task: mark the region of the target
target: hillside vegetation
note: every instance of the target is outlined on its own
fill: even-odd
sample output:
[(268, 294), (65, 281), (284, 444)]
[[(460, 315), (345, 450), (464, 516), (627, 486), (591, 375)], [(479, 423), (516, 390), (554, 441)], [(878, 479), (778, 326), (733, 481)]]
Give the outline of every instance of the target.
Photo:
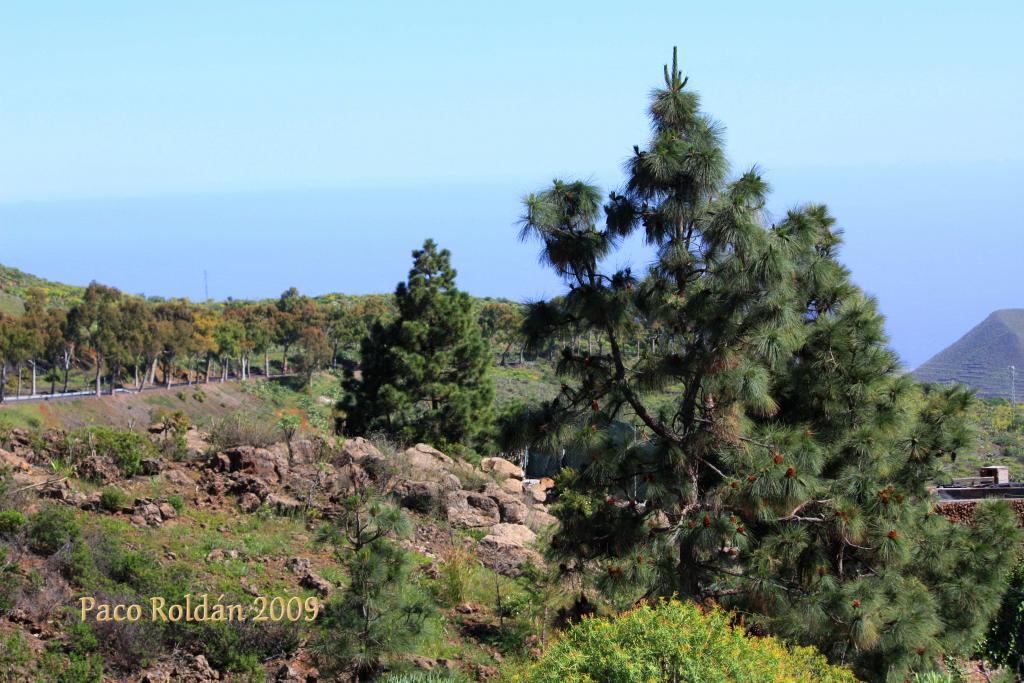
[(28, 299), (29, 292), (34, 289), (43, 292), (50, 305), (65, 306), (80, 300), (84, 292), (84, 287), (75, 286), (51, 281), (21, 271), (16, 268), (0, 264), (0, 312), (14, 315), (23, 312), (25, 303)]

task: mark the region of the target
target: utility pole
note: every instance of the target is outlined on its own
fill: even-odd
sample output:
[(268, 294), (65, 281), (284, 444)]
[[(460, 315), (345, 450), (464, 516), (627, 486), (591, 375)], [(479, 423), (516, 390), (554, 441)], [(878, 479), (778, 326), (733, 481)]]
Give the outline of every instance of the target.
[(1010, 365), (1008, 368), (1010, 372), (1011, 384), (1011, 418), (1014, 424), (1016, 423), (1016, 415), (1017, 405), (1015, 387), (1015, 381), (1016, 369), (1014, 365)]

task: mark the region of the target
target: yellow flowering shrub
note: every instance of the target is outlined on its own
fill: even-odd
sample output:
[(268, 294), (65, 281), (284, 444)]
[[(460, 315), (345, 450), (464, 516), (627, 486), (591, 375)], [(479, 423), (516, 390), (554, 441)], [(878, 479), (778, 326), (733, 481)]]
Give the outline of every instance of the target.
[(740, 627), (731, 625), (729, 614), (719, 608), (703, 609), (694, 603), (671, 600), (643, 606), (613, 618), (587, 618), (570, 628), (536, 661), (507, 677), (513, 683), (827, 683), (855, 683), (857, 679), (849, 669), (831, 665), (813, 648), (791, 647), (776, 639), (750, 636)]

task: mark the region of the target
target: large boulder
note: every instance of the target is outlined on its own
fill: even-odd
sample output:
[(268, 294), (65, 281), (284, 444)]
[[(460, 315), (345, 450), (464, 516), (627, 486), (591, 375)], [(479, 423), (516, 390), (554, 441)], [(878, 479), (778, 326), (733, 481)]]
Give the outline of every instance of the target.
[(211, 448), (211, 444), (207, 439), (206, 435), (200, 432), (196, 428), (192, 427), (186, 431), (184, 437), (188, 458), (193, 460), (202, 458)]
[(498, 457), (488, 457), (482, 459), (480, 463), (481, 468), (484, 472), (489, 473), (497, 477), (510, 478), (522, 480), (524, 476), (524, 472), (522, 468), (505, 459)]
[(536, 541), (537, 535), (528, 527), (522, 524), (500, 523), (492, 527), (488, 536), (497, 541), (519, 545), (524, 547)]
[(400, 481), (392, 491), (403, 507), (419, 512), (428, 514), (437, 512), (442, 508), (444, 492), (440, 483), (432, 481)]
[(76, 472), (80, 478), (97, 483), (105, 484), (118, 479), (121, 477), (121, 471), (109, 456), (92, 455), (87, 457), (77, 465)]
[(288, 463), (287, 454), (250, 446), (240, 446), (227, 449), (216, 454), (211, 458), (210, 465), (215, 470), (227, 473), (243, 472), (261, 479), (269, 483), (277, 483), (288, 473)]
[(355, 437), (345, 440), (340, 450), (340, 456), (346, 460), (359, 463), (365, 460), (381, 460), (383, 457), (379, 450), (371, 443), (363, 437)]
[(295, 515), (303, 511), (304, 507), (302, 502), (284, 494), (271, 494), (266, 497), (264, 502), (272, 509), (279, 514), (288, 516)]
[(195, 482), (191, 474), (186, 470), (177, 465), (172, 465), (163, 471), (163, 478), (171, 484), (179, 486), (193, 486)]
[(364, 490), (370, 481), (370, 477), (360, 465), (354, 462), (350, 462), (334, 469), (333, 474), (327, 479), (324, 489), (325, 493), (333, 499), (337, 499), (349, 496), (360, 490)]
[(456, 465), (454, 460), (434, 447), (420, 443), (403, 452), (403, 461), (409, 470), (410, 478), (423, 479), (433, 479), (449, 472)]
[(458, 528), (468, 528), (489, 527), (501, 521), (500, 508), (494, 499), (482, 493), (473, 492), (462, 490), (448, 492), (445, 499), (445, 512), (448, 522)]
[(534, 531), (539, 533), (544, 531), (555, 525), (559, 524), (559, 520), (539, 506), (530, 510), (525, 520), (525, 524)]
[(308, 570), (300, 576), (299, 585), (314, 591), (325, 597), (329, 595), (333, 588), (332, 584), (328, 581), (314, 572)]
[(522, 480), (509, 477), (503, 480), (499, 484), (504, 492), (514, 495), (521, 495), (524, 491)]
[[(319, 458), (322, 451), (321, 443), (323, 441), (303, 438), (298, 439), (293, 439), (291, 443), (291, 462), (298, 464), (314, 464)], [(284, 454), (287, 455), (287, 446)]]
[(476, 549), (476, 554), (484, 565), (503, 575), (510, 576), (519, 576), (523, 564), (543, 565), (543, 559), (538, 552), (527, 546), (537, 538), (527, 526), (515, 524), (498, 524), (493, 526), (490, 533), (481, 540)]
[(31, 466), (24, 458), (0, 448), (0, 467), (4, 467), (9, 468), (15, 472), (27, 472), (31, 470)]
[(493, 499), (498, 506), (501, 522), (516, 524), (521, 524), (525, 522), (529, 511), (527, 505), (519, 498), (508, 493), (500, 486), (493, 483), (488, 483), (485, 487), (483, 493)]

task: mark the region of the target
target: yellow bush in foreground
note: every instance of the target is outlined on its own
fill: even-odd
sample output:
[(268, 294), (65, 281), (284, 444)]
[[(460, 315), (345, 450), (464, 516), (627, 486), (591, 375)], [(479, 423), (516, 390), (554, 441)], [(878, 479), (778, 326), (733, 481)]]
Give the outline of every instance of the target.
[(692, 603), (672, 600), (643, 606), (613, 618), (588, 618), (570, 628), (535, 662), (509, 676), (514, 683), (703, 683), (733, 682), (754, 683), (854, 683), (858, 681), (848, 669), (831, 665), (814, 648), (790, 647), (773, 638), (761, 638), (747, 635), (742, 628), (730, 625), (729, 614), (718, 608), (705, 610)]

